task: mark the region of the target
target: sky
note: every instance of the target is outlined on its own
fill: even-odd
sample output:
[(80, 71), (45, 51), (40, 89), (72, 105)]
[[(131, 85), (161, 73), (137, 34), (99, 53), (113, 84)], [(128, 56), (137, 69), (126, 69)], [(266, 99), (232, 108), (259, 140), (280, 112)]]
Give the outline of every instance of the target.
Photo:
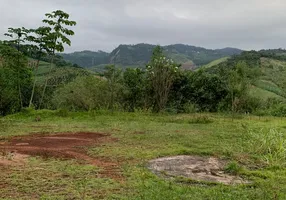
[(64, 48), (66, 52), (89, 50), (95, 51), (100, 50), (110, 52), (120, 44), (129, 44), (146, 43), (164, 45), (180, 43), (214, 49), (228, 47), (234, 47), (246, 50), (254, 50), (274, 48), (286, 48), (286, 0), (13, 0), (0, 0), (0, 40), (5, 40), (4, 34), (9, 27), (18, 27), (35, 28), (41, 26), (46, 13), (56, 10), (62, 10), (70, 14), (70, 20), (76, 21), (77, 25), (73, 28), (75, 35), (70, 38), (73, 46)]

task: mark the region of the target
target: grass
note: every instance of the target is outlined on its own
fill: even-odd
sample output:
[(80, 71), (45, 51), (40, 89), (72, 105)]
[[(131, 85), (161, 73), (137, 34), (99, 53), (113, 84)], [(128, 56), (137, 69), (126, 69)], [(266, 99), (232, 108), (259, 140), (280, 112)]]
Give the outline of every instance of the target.
[(255, 83), (255, 87), (256, 86), (267, 91), (277, 94), (278, 96), (285, 97), (285, 92), (274, 83), (270, 81), (263, 80), (259, 80)]
[(251, 86), (250, 90), (249, 92), (251, 96), (260, 98), (262, 100), (266, 101), (268, 99), (273, 98), (281, 100), (285, 100), (285, 98), (281, 96), (276, 94), (276, 93), (266, 90), (256, 86)]
[(211, 62), (201, 67), (205, 69), (210, 68), (219, 64), (228, 60), (230, 57), (225, 57), (218, 59)]
[(52, 69), (50, 74), (49, 75), (50, 69), (50, 63), (42, 61), (39, 62), (39, 67), (37, 73), (37, 84), (39, 85), (43, 85), (45, 82), (48, 74), (49, 76), (49, 85), (55, 86), (69, 81), (73, 79), (74, 77), (79, 76), (85, 76), (91, 74), (95, 74), (95, 73), (87, 69), (79, 68), (75, 68), (70, 66), (56, 67), (54, 63), (52, 66)]
[(286, 68), (286, 62), (273, 59), (266, 58), (262, 58), (261, 61), (261, 65), (262, 79), (265, 80), (269, 81), (273, 83), (277, 86), (283, 90), (285, 90), (286, 82), (285, 84)]
[[(80, 165), (72, 160), (61, 161), (56, 159), (43, 159), (36, 157), (30, 158), (26, 167), (17, 166), (1, 169), (0, 173), (1, 179), (0, 184), (1, 188), (0, 199), (137, 199), (223, 199), (227, 200), (236, 199), (286, 199), (286, 169), (266, 162), (264, 156), (270, 153), (264, 150), (270, 147), (275, 150), (285, 136), (286, 119), (270, 117), (241, 116), (234, 119), (226, 115), (213, 114), (169, 115), (165, 114), (157, 115), (149, 113), (111, 113), (104, 111), (99, 112), (73, 113), (66, 113), (66, 111), (54, 111), (44, 110), (36, 111), (32, 110), (0, 118), (0, 142), (8, 139), (13, 136), (44, 132), (88, 131), (110, 133), (117, 141), (99, 146), (95, 146), (88, 149), (89, 155), (96, 157), (107, 157), (116, 161), (120, 161), (125, 180), (121, 182), (115, 180), (97, 177), (100, 168), (87, 165)], [(183, 154), (188, 155), (216, 156), (229, 162), (227, 170), (250, 180), (252, 183), (248, 185), (232, 186), (226, 186), (218, 184), (206, 184), (189, 181), (183, 183), (179, 181), (165, 180), (157, 177), (145, 168), (147, 161), (158, 157)], [(265, 137), (271, 130), (277, 131), (269, 137)], [(41, 121), (35, 122), (37, 116), (41, 116)], [(280, 156), (278, 164), (281, 164), (284, 158)], [(277, 152), (281, 153), (284, 148), (278, 148)], [(273, 139), (279, 135), (280, 139)], [(251, 150), (256, 147), (257, 151)]]

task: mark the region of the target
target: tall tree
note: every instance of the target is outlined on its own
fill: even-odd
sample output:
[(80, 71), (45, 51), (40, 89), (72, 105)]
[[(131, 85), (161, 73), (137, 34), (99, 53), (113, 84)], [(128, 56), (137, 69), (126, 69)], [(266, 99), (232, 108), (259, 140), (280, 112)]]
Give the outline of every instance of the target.
[[(8, 28), (8, 32), (3, 35), (10, 37), (12, 39), (8, 41), (4, 41), (4, 43), (10, 45), (8, 46), (12, 46), (16, 47), (19, 53), (17, 56), (17, 60), (19, 67), (20, 65), (20, 56), (21, 58), (20, 52), (20, 48), (21, 46), (25, 41), (28, 31), (26, 28), (22, 27), (23, 28)], [(17, 77), (18, 83), (18, 89), (19, 101), (22, 109), (23, 105), (23, 103), (21, 87), (20, 78), (20, 71), (18, 71), (17, 73), (18, 75), (18, 79)]]
[(69, 18), (69, 14), (64, 12), (65, 11), (57, 10), (51, 13), (47, 13), (44, 15), (48, 18), (43, 20), (43, 23), (47, 24), (51, 29), (50, 30), (48, 34), (46, 35), (43, 47), (48, 53), (50, 56), (50, 69), (48, 74), (46, 78), (39, 107), (40, 109), (44, 98), (48, 82), (49, 77), (51, 72), (56, 52), (63, 52), (64, 50), (64, 44), (71, 45), (71, 40), (67, 37), (74, 35), (74, 31), (71, 30), (66, 27), (77, 25), (75, 21), (70, 21)]
[(32, 33), (32, 35), (27, 36), (27, 40), (32, 43), (31, 48), (32, 46), (32, 51), (33, 57), (37, 59), (36, 63), (34, 75), (34, 79), (33, 86), (30, 99), (29, 102), (29, 107), (32, 107), (35, 90), (38, 71), (39, 65), (40, 60), (42, 56), (46, 55), (45, 51), (44, 53), (45, 47), (45, 43), (49, 40), (47, 39), (49, 32), (52, 30), (50, 29), (52, 28), (43, 26), (36, 29), (32, 29), (28, 32)]
[(175, 63), (170, 59), (167, 59), (164, 55), (161, 47), (159, 46), (158, 46), (154, 49), (153, 54), (151, 60), (147, 67), (148, 74), (149, 76), (149, 80), (151, 81), (154, 94), (154, 111), (156, 112), (160, 112), (165, 109), (165, 107), (167, 103), (170, 90), (175, 78), (177, 72), (179, 68), (179, 65)]
[(234, 113), (237, 112), (238, 106), (242, 98), (243, 98), (247, 95), (248, 91), (248, 84), (249, 86), (246, 69), (247, 65), (245, 62), (238, 62), (233, 69), (228, 72), (227, 85), (227, 87), (230, 93), (231, 97), (231, 108), (232, 114), (234, 117)]
[(106, 66), (106, 70), (104, 74), (108, 81), (108, 87), (110, 94), (110, 96), (109, 109), (111, 109), (113, 113), (114, 109), (114, 104), (116, 96), (119, 86), (121, 80), (122, 70), (121, 70), (117, 68), (113, 65), (108, 65), (110, 66)]
[(31, 85), (31, 81), (32, 75), (29, 68), (27, 66), (28, 61), (26, 57), (22, 53), (11, 47), (6, 45), (0, 45), (0, 115), (4, 115), (15, 112), (19, 111), (22, 107), (21, 103), (19, 100), (19, 82), (21, 86), (22, 90), (23, 103), (26, 103), (28, 93), (23, 92), (28, 91)]
[(144, 98), (144, 94), (146, 87), (146, 75), (145, 71), (139, 68), (134, 69), (132, 68), (127, 68), (124, 72), (123, 77), (124, 85), (126, 89), (126, 91), (124, 95), (126, 103), (126, 107), (127, 106), (129, 111), (134, 111), (136, 107), (143, 107)]

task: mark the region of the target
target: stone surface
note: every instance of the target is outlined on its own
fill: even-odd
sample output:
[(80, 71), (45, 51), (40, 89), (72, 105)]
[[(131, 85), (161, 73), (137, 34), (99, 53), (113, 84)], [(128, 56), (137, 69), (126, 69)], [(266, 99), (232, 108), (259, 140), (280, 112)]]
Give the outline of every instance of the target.
[(213, 157), (208, 158), (204, 157), (194, 156), (186, 156), (182, 155), (180, 156), (167, 157), (151, 160), (148, 164), (148, 168), (156, 174), (159, 175), (163, 175), (166, 177), (182, 177), (189, 178), (193, 180), (202, 181), (215, 182), (224, 184), (228, 185), (235, 184), (244, 184), (248, 182), (237, 176), (229, 175), (230, 174), (225, 174), (223, 170), (225, 165), (225, 162)]

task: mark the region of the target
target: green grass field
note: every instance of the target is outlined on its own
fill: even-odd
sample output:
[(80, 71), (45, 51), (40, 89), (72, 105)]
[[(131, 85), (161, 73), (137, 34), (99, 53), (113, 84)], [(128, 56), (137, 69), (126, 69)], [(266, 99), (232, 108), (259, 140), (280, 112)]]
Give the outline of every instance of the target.
[[(286, 199), (286, 134), (286, 120), (282, 118), (245, 116), (237, 116), (233, 119), (227, 115), (212, 114), (172, 115), (163, 114), (159, 115), (144, 113), (111, 113), (103, 111), (80, 113), (68, 113), (56, 111), (28, 111), (13, 115), (0, 118), (0, 144), (15, 136), (32, 134), (87, 131), (111, 134), (111, 138), (117, 138), (114, 142), (88, 147), (89, 156), (105, 158), (120, 163), (120, 168), (122, 172), (123, 180), (119, 181), (115, 179), (99, 177), (98, 173), (101, 169), (95, 166), (81, 164), (74, 160), (60, 160), (52, 158), (30, 157), (25, 166), (16, 166), (4, 167), (0, 165), (0, 173), (1, 177), (0, 186), (0, 199), (137, 199), (200, 199), (204, 200), (259, 199)], [(217, 184), (197, 183), (190, 180), (183, 183), (177, 179), (171, 180), (165, 180), (156, 176), (146, 169), (146, 162), (151, 159), (171, 155), (189, 155), (212, 156), (224, 159), (228, 162), (237, 162), (240, 167), (238, 175), (251, 181), (249, 185), (228, 186)], [(41, 116), (41, 121), (35, 122), (37, 116)]]
[(202, 69), (205, 69), (210, 68), (219, 64), (228, 60), (230, 58), (228, 57), (224, 57), (219, 59), (218, 59), (211, 62), (205, 65), (198, 69), (204, 68)]
[(255, 86), (251, 86), (249, 93), (251, 96), (256, 97), (257, 97), (262, 100), (266, 101), (268, 99), (273, 98), (281, 100), (285, 100), (285, 98), (279, 95), (278, 94), (268, 90), (264, 89), (260, 87)]

